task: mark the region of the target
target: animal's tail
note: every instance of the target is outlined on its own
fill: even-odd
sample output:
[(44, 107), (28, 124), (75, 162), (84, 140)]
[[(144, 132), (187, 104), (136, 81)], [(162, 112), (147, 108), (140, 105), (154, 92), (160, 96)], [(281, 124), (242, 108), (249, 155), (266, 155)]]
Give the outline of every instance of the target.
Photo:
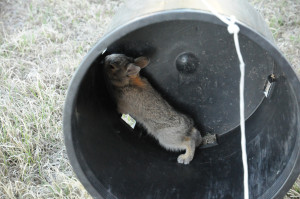
[(198, 147), (202, 142), (202, 138), (200, 133), (194, 126), (191, 131), (191, 135), (196, 141), (196, 147)]

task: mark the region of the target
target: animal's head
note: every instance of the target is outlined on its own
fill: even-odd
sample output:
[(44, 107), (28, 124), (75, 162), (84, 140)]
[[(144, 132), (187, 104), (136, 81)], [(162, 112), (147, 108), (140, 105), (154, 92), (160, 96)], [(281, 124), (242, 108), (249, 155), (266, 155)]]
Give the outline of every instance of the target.
[(141, 69), (145, 67), (149, 64), (149, 59), (146, 57), (139, 57), (135, 59), (130, 57), (128, 57), (123, 54), (112, 54), (105, 57), (105, 66), (104, 64), (105, 71), (112, 84), (115, 86), (125, 86), (129, 84), (130, 80), (130, 79), (134, 78), (138, 76)]

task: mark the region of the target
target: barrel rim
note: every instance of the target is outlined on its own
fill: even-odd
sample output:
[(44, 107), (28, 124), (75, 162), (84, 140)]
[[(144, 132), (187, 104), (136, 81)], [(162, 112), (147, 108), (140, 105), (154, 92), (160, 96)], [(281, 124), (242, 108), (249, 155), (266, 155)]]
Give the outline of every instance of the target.
[[(98, 41), (85, 57), (75, 72), (69, 86), (64, 107), (63, 120), (63, 125), (64, 139), (69, 159), (75, 173), (80, 181), (91, 195), (95, 198), (100, 198), (104, 197), (109, 198), (116, 198), (112, 193), (107, 190), (89, 170), (88, 163), (76, 153), (79, 150), (74, 142), (72, 134), (72, 124), (73, 114), (76, 110), (76, 100), (81, 82), (91, 65), (114, 41), (118, 40), (127, 34), (137, 29), (159, 22), (177, 20), (198, 20), (202, 22), (206, 22), (219, 25), (225, 27), (225, 25), (210, 13), (191, 9), (177, 9), (175, 10), (170, 10), (157, 12), (136, 18), (106, 34), (103, 38)], [(270, 41), (259, 33), (243, 24), (239, 23), (240, 29), (240, 33), (246, 36), (257, 44), (263, 49), (267, 51), (278, 64), (279, 67), (284, 67), (284, 71), (287, 77), (289, 78), (291, 87), (295, 90), (300, 90), (299, 78), (292, 67), (281, 53), (277, 47), (273, 45)], [(295, 163), (290, 167), (292, 168), (286, 178), (283, 177), (284, 184), (280, 187), (276, 186), (276, 193), (271, 197), (278, 198), (283, 197), (293, 184), (297, 178), (300, 172), (300, 147), (295, 146), (298, 151), (293, 150), (294, 157), (294, 161), (290, 159), (288, 163), (289, 164)], [(274, 190), (274, 184), (259, 198), (263, 198), (268, 195), (268, 190)], [(300, 101), (300, 92), (294, 92), (298, 101)], [(297, 135), (297, 140), (299, 140), (299, 132)], [(97, 190), (100, 188), (101, 195)], [(98, 188), (92, 182), (97, 184)]]

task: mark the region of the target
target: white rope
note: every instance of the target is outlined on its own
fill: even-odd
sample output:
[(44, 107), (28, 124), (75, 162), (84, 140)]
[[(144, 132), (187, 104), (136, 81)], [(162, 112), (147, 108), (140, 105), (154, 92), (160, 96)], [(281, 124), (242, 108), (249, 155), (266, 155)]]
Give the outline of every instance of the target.
[(245, 67), (245, 63), (244, 63), (240, 48), (238, 34), (240, 30), (237, 24), (236, 23), (236, 18), (232, 15), (229, 19), (221, 15), (212, 7), (205, 0), (201, 0), (213, 14), (222, 21), (228, 25), (227, 29), (230, 34), (233, 34), (235, 46), (238, 57), (240, 64), (240, 72), (241, 72), (239, 89), (240, 95), (240, 118), (241, 138), (242, 160), (243, 164), (244, 176), (244, 199), (249, 199), (249, 193), (248, 174), (248, 169), (247, 156), (246, 147), (245, 126), (244, 105), (244, 87)]

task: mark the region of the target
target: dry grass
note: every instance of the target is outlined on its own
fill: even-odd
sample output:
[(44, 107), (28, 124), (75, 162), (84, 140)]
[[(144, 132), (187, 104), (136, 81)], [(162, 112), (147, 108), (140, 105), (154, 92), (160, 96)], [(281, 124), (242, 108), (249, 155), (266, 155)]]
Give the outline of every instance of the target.
[(1, 81), (0, 94), (0, 124), (1, 128), (0, 145), (0, 198), (88, 198), (89, 196), (75, 176), (68, 161), (63, 141), (62, 128), (62, 112), (66, 91), (71, 77), (79, 63), (90, 48), (103, 34), (113, 12), (118, 5), (119, 1), (87, 1), (39, 0), (25, 1), (21, 0), (5, 1), (0, 1), (0, 77)]
[(277, 45), (282, 52), (292, 65), (299, 77), (300, 74), (300, 0), (251, 0), (255, 7), (263, 16), (265, 20), (268, 24), (272, 32), (275, 39)]
[[(59, 0), (0, 0), (0, 119), (0, 199), (13, 198), (91, 198), (76, 178), (68, 161), (63, 141), (62, 128), (62, 111), (68, 84), (74, 71), (91, 46), (101, 37), (120, 1), (104, 0), (93, 0), (87, 1), (71, 0), (67, 1)], [(273, 0), (252, 0), (258, 9), (263, 13), (273, 32), (279, 47), (285, 54), (299, 74), (300, 70), (300, 35), (300, 1)], [(299, 180), (290, 191), (287, 198), (300, 198)]]

